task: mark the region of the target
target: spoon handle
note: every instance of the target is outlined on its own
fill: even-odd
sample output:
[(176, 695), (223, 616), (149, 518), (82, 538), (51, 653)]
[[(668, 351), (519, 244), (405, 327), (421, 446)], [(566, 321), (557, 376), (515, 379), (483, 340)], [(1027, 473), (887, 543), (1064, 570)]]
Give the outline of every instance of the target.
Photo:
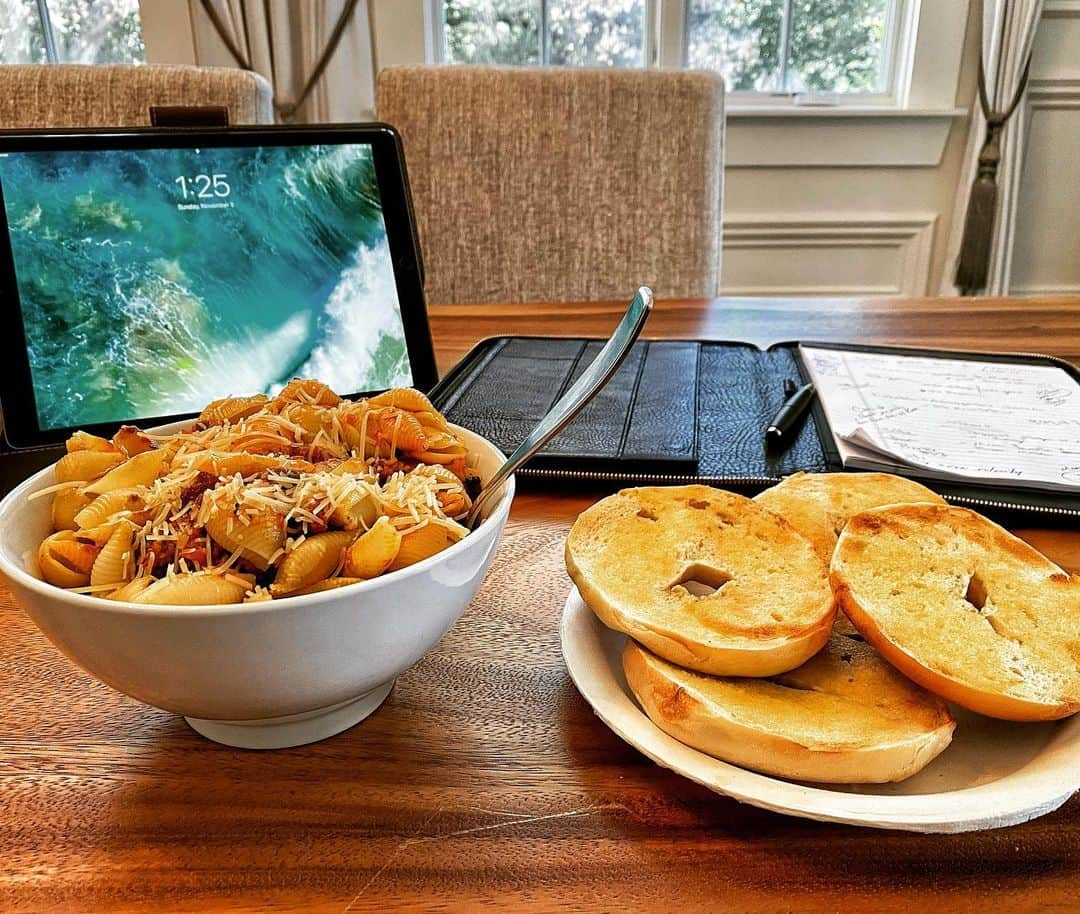
[(485, 501), (519, 466), (531, 457), (570, 422), (574, 417), (604, 386), (627, 356), (653, 306), (653, 294), (649, 288), (642, 285), (632, 299), (624, 316), (603, 348), (589, 366), (514, 451), (487, 483), (474, 502), (466, 520), (466, 527), (472, 528)]

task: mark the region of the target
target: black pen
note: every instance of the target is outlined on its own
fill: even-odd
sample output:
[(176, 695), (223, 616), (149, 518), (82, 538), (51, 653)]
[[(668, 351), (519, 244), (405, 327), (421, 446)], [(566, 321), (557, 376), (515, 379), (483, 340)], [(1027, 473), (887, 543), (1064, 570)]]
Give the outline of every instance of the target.
[(787, 398), (764, 433), (764, 439), (767, 448), (775, 450), (786, 448), (794, 438), (794, 435), (814, 396), (815, 390), (813, 383), (808, 383), (796, 389), (794, 383), (786, 380), (784, 388)]

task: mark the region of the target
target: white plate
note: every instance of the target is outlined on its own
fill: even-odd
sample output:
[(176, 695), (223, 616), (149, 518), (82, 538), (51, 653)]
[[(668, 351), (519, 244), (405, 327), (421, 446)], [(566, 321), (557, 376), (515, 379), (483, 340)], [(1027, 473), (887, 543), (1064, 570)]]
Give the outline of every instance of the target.
[(722, 794), (768, 810), (817, 820), (923, 832), (959, 832), (1008, 826), (1035, 818), (1059, 808), (1080, 786), (1080, 715), (1056, 723), (1022, 724), (993, 720), (953, 707), (958, 723), (952, 744), (922, 772), (903, 782), (885, 785), (813, 785), (776, 779), (717, 760), (681, 743), (655, 726), (638, 706), (621, 670), (621, 654), (627, 636), (610, 630), (597, 619), (574, 588), (566, 601), (561, 627), (562, 649), (569, 673), (583, 697), (614, 732), (658, 764)]

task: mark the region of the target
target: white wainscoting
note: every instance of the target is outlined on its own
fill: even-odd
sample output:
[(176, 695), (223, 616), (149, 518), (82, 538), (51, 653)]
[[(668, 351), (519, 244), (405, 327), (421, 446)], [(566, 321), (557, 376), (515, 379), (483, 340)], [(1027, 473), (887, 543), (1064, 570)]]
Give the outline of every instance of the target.
[(1080, 294), (1080, 155), (1080, 54), (1080, 0), (1047, 0), (1035, 47), (1028, 96), (1021, 112), (1029, 138), (1018, 193), (1017, 217), (1013, 232), (1009, 277), (1010, 292), (1020, 295)]
[(754, 214), (726, 213), (723, 241), (723, 295), (790, 296), (900, 295), (917, 296), (926, 295), (937, 213), (886, 213), (878, 214), (829, 212), (818, 214)]

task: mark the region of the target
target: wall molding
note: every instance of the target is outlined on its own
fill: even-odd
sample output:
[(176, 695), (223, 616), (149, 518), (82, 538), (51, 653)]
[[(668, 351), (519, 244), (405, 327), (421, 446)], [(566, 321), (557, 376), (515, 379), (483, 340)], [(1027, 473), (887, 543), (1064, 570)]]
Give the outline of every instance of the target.
[[(1073, 77), (1045, 76), (1031, 79), (1025, 100), (1018, 114), (1021, 119), (1023, 134), (1029, 138), (1025, 158), (1031, 155), (1030, 142), (1033, 120), (1037, 113), (1049, 111), (1080, 111), (1080, 78)], [(1016, 284), (1012, 281), (1017, 240), (1017, 233), (1021, 226), (1020, 201), (1017, 217), (1009, 227), (1005, 280), (1009, 294), (1023, 295), (1071, 295), (1080, 294), (1080, 285), (1056, 282)], [(1060, 0), (1044, 12), (1044, 19), (1053, 11), (1053, 18), (1080, 18), (1080, 0)], [(1076, 230), (1069, 226), (1055, 225), (1052, 230), (1056, 232)], [(1072, 147), (1060, 151), (1064, 155), (1072, 155)], [(1019, 199), (1022, 183), (1015, 190)], [(1023, 183), (1024, 177), (1022, 173), (1018, 180)]]
[(1009, 294), (1022, 297), (1029, 296), (1037, 297), (1056, 296), (1080, 296), (1080, 283), (1072, 284), (1036, 284), (1010, 288)]
[(1043, 19), (1062, 18), (1080, 18), (1080, 0), (1045, 0), (1042, 16)]
[[(722, 293), (735, 295), (890, 295), (919, 296), (927, 294), (930, 262), (938, 213), (843, 213), (822, 212), (773, 214), (726, 213), (723, 237), (725, 260)], [(892, 265), (879, 281), (867, 282), (865, 278), (844, 277), (842, 270), (835, 269), (836, 262), (842, 264), (870, 251), (892, 255)], [(768, 283), (754, 282), (738, 275), (738, 255), (740, 250), (773, 252), (777, 257), (776, 270)], [(823, 255), (832, 251), (833, 266), (824, 263)], [(790, 281), (785, 280), (784, 264), (790, 265)], [(817, 267), (815, 276), (815, 260), (826, 265)]]
[(726, 168), (737, 169), (788, 167), (809, 168), (828, 167), (935, 167), (940, 164), (954, 120), (968, 117), (964, 109), (928, 111), (883, 110), (879, 112), (837, 109), (791, 112), (740, 111), (733, 106), (728, 108), (724, 157)]

